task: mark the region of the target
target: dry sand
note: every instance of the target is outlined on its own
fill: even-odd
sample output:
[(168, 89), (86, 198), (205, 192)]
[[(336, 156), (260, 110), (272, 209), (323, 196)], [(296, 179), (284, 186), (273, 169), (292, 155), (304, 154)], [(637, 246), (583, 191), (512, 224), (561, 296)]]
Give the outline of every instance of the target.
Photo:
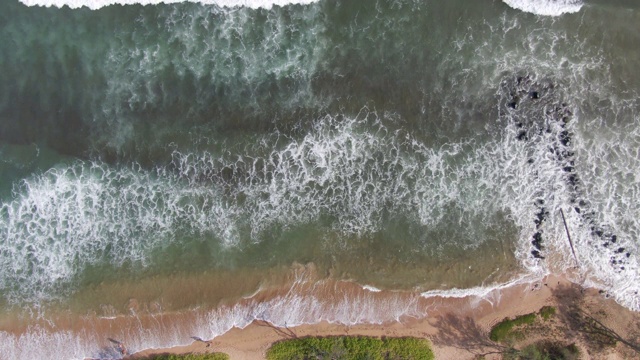
[(411, 318), (380, 325), (365, 324), (350, 326), (330, 324), (325, 322), (288, 328), (280, 328), (258, 320), (243, 329), (236, 328), (210, 341), (210, 346), (203, 342), (195, 341), (188, 346), (142, 351), (127, 358), (132, 359), (163, 353), (182, 353), (225, 352), (234, 360), (245, 360), (264, 359), (266, 351), (273, 342), (288, 338), (310, 336), (349, 335), (388, 336), (410, 336), (430, 339), (437, 359), (472, 359), (480, 354), (486, 354), (486, 359), (499, 359), (502, 348), (488, 339), (488, 333), (492, 326), (505, 318), (538, 311), (542, 306), (553, 305), (559, 310), (554, 319), (521, 343), (550, 338), (566, 343), (576, 343), (581, 349), (583, 359), (624, 359), (638, 356), (622, 344), (612, 347), (599, 348), (585, 342), (578, 328), (570, 326), (570, 309), (579, 309), (594, 316), (625, 339), (632, 339), (637, 336), (640, 314), (624, 308), (608, 298), (606, 294), (593, 289), (586, 289), (572, 283), (562, 276), (550, 275), (540, 281), (516, 285), (495, 291), (483, 298), (472, 296), (461, 298), (432, 297), (427, 300), (428, 316), (420, 319)]

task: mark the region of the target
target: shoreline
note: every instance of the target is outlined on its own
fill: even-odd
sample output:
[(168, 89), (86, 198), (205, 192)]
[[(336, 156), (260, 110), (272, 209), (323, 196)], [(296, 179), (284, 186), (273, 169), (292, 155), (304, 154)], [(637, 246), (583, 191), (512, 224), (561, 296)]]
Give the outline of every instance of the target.
[[(477, 354), (490, 354), (505, 350), (505, 345), (489, 341), (489, 332), (494, 325), (506, 318), (539, 312), (544, 305), (567, 310), (578, 304), (579, 309), (595, 314), (607, 313), (604, 323), (611, 324), (622, 337), (637, 336), (633, 341), (640, 344), (640, 314), (620, 305), (604, 291), (579, 285), (588, 283), (570, 270), (561, 274), (521, 274), (506, 282), (466, 289), (455, 289), (429, 292), (376, 289), (351, 281), (326, 278), (311, 264), (294, 266), (286, 285), (263, 288), (250, 296), (210, 308), (193, 308), (188, 310), (132, 313), (109, 317), (97, 317), (93, 314), (79, 315), (60, 313), (54, 318), (34, 320), (31, 325), (17, 322), (0, 332), (0, 353), (6, 353), (9, 358), (99, 359), (142, 359), (150, 355), (222, 352), (229, 354), (231, 359), (264, 359), (265, 351), (276, 341), (294, 337), (356, 335), (379, 337), (413, 337), (429, 339), (437, 359), (474, 359)], [(557, 339), (575, 342), (586, 353), (593, 350), (580, 338), (579, 329), (567, 329)], [(618, 345), (606, 359), (630, 359)], [(114, 339), (123, 344), (129, 354), (124, 357)], [(560, 310), (558, 319), (566, 321), (565, 311)], [(558, 333), (560, 326), (556, 323), (554, 332)], [(486, 359), (500, 359), (492, 355)]]
[[(501, 357), (493, 353), (497, 344), (489, 341), (488, 334), (492, 326), (506, 318), (539, 311), (543, 306), (552, 306), (561, 309), (567, 306), (566, 294), (580, 294), (585, 306), (611, 313), (610, 319), (617, 319), (613, 324), (619, 328), (617, 333), (627, 336), (632, 322), (640, 320), (640, 313), (624, 308), (603, 292), (593, 288), (586, 288), (570, 281), (566, 275), (551, 274), (532, 281), (526, 281), (493, 289), (483, 296), (469, 295), (462, 297), (450, 297), (435, 295), (425, 298), (426, 313), (424, 317), (407, 317), (378, 324), (364, 324), (348, 325), (331, 323), (324, 320), (318, 323), (293, 326), (277, 326), (267, 321), (254, 320), (244, 327), (233, 327), (228, 331), (205, 342), (195, 341), (188, 345), (138, 351), (124, 359), (139, 359), (152, 355), (169, 353), (174, 354), (221, 352), (229, 354), (231, 359), (245, 360), (264, 359), (265, 353), (272, 343), (288, 338), (311, 336), (328, 336), (351, 335), (398, 337), (408, 336), (429, 339), (437, 359), (455, 358), (460, 359), (473, 359), (477, 354), (488, 353), (488, 359)], [(619, 345), (607, 354), (607, 359), (624, 359), (624, 350)], [(574, 342), (591, 358), (587, 344), (581, 344), (577, 335)], [(486, 339), (469, 339), (470, 333), (477, 337), (481, 334), (487, 335)]]

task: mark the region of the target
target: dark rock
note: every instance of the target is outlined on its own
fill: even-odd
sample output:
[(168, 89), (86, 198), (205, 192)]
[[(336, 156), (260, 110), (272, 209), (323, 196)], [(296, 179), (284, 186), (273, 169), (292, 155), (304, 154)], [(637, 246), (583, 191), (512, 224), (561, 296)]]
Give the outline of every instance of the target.
[(532, 254), (534, 258), (540, 259), (544, 259), (545, 257), (541, 255), (539, 251), (535, 250), (534, 250), (530, 252), (532, 253), (530, 254)]
[(542, 250), (542, 244), (541, 246), (542, 240), (542, 236), (541, 232), (537, 232), (533, 235), (533, 239), (535, 239), (531, 242), (534, 247), (538, 250)]
[[(572, 118), (573, 114), (568, 104), (562, 101), (561, 94), (556, 91), (554, 83), (550, 79), (538, 80), (522, 73), (500, 82), (505, 96), (503, 104), (512, 109), (520, 109), (516, 112), (510, 112), (509, 119), (517, 127), (516, 138), (521, 141), (531, 141), (530, 135), (543, 135), (546, 131), (555, 141), (548, 145), (547, 149), (557, 162), (557, 168), (562, 169), (567, 190), (567, 199), (580, 218), (583, 226), (589, 227), (593, 237), (600, 237), (599, 241), (593, 241), (592, 246), (600, 245), (600, 249), (605, 248), (609, 249), (609, 255), (619, 254), (612, 258), (613, 264), (621, 264), (621, 255), (625, 253), (625, 249), (614, 245), (617, 241), (616, 236), (612, 234), (607, 226), (600, 226), (595, 213), (586, 200), (581, 199), (584, 195), (577, 169), (575, 163), (575, 154), (572, 150), (572, 134), (568, 125)], [(537, 209), (534, 215), (534, 221), (536, 228), (531, 240), (533, 257), (543, 259), (541, 252), (543, 248), (543, 228), (546, 218), (550, 216), (549, 212), (543, 207), (545, 203), (542, 199), (538, 199), (534, 201)], [(533, 158), (528, 158), (527, 163), (532, 164), (537, 163)], [(540, 144), (525, 144), (529, 146), (545, 146), (546, 142)], [(531, 116), (530, 110), (538, 112), (537, 116)], [(631, 253), (627, 252), (625, 256), (629, 257)], [(530, 99), (536, 101), (527, 101), (526, 96)]]
[(576, 175), (575, 174), (571, 174), (568, 178), (569, 183), (575, 188), (578, 183), (578, 179)]
[(570, 137), (568, 131), (565, 130), (559, 133), (559, 139), (562, 145), (566, 146), (568, 145), (570, 141)]
[(534, 223), (539, 227), (545, 219), (545, 215), (547, 214), (544, 209), (542, 207), (538, 213), (536, 213), (536, 219), (534, 219)]
[(527, 136), (526, 135), (526, 131), (519, 131), (517, 137), (517, 139), (521, 141), (524, 140), (528, 140)]

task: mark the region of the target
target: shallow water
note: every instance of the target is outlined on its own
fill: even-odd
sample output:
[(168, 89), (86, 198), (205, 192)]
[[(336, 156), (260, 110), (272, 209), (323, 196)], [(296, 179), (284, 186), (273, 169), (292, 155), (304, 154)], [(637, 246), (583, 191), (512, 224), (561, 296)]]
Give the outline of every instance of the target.
[[(132, 312), (213, 311), (252, 295), (259, 307), (271, 302), (266, 289), (291, 287), (299, 281), (287, 275), (300, 264), (313, 264), (314, 276), (302, 282), (347, 280), (381, 289), (408, 291), (408, 298), (423, 291), (490, 286), (524, 275), (560, 271), (575, 265), (559, 210), (564, 211), (581, 271), (589, 283), (608, 290), (622, 305), (639, 310), (637, 253), (640, 212), (640, 136), (638, 115), (640, 11), (635, 2), (569, 1), (321, 1), (290, 4), (253, 2), (240, 6), (224, 1), (122, 6), (103, 2), (50, 2), (6, 1), (0, 4), (0, 228), (0, 295), (4, 307), (28, 323), (32, 315), (53, 319), (66, 312), (80, 316), (131, 316)], [(17, 346), (13, 358), (25, 358), (18, 330), (26, 328), (8, 314), (2, 324), (7, 343)], [(97, 335), (85, 329), (83, 343), (65, 357), (84, 357)], [(138, 346), (168, 346), (182, 342), (173, 335), (138, 341)], [(41, 344), (59, 343), (44, 332)], [(371, 299), (369, 321), (380, 305)], [(336, 313), (317, 316), (339, 321)]]

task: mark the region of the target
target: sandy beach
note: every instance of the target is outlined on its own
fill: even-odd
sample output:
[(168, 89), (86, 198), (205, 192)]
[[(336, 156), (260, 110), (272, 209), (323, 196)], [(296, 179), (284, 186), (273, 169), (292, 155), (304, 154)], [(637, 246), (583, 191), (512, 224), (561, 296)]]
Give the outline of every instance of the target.
[(424, 318), (409, 318), (382, 324), (365, 324), (349, 326), (331, 324), (326, 322), (292, 327), (277, 327), (263, 321), (254, 321), (243, 329), (235, 328), (220, 336), (209, 340), (210, 347), (205, 342), (195, 341), (190, 345), (164, 349), (147, 350), (131, 355), (127, 359), (139, 359), (153, 354), (180, 353), (226, 352), (232, 359), (245, 360), (264, 359), (266, 351), (272, 343), (283, 339), (308, 336), (355, 335), (398, 337), (409, 336), (430, 339), (437, 359), (472, 359), (483, 354), (488, 359), (499, 359), (504, 347), (489, 340), (488, 335), (491, 327), (505, 318), (538, 311), (541, 307), (549, 305), (556, 307), (557, 313), (552, 321), (536, 331), (518, 346), (543, 339), (551, 339), (565, 343), (575, 343), (581, 350), (581, 356), (585, 359), (625, 359), (635, 356), (631, 349), (619, 342), (616, 346), (600, 347), (585, 342), (580, 330), (571, 324), (571, 314), (579, 310), (600, 320), (603, 325), (622, 338), (632, 340), (638, 337), (640, 315), (619, 305), (604, 292), (580, 286), (569, 281), (564, 276), (550, 275), (539, 281), (524, 283), (491, 292), (483, 297), (471, 296), (460, 298), (444, 298), (436, 296), (428, 299), (428, 315)]

